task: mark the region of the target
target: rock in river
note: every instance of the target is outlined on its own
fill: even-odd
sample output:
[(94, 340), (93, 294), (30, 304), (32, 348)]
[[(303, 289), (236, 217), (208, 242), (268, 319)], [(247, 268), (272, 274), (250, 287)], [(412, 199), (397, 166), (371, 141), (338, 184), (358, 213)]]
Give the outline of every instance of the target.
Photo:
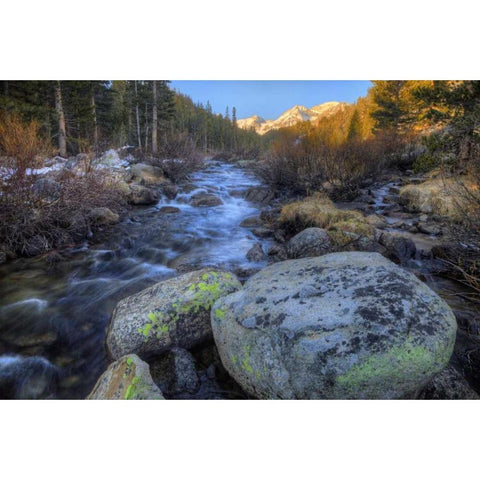
[(287, 248), (288, 254), (290, 258), (296, 258), (313, 257), (323, 255), (329, 252), (332, 248), (332, 242), (326, 230), (319, 228), (311, 227), (313, 228), (308, 228), (295, 235), (288, 243)]
[(198, 193), (200, 194), (193, 195), (191, 199), (190, 204), (195, 207), (207, 206), (208, 207), (222, 205), (223, 201), (220, 198), (213, 194), (203, 193)]
[(212, 334), (210, 323), (210, 309), (215, 300), (241, 288), (241, 284), (232, 273), (210, 269), (204, 269), (184, 274), (161, 282), (120, 301), (114, 310), (107, 334), (107, 348), (113, 360), (128, 353), (135, 353), (142, 356), (156, 355), (173, 347), (190, 348), (211, 338)]
[(127, 400), (164, 399), (162, 393), (152, 380), (148, 364), (141, 360), (137, 355), (130, 354), (122, 357), (110, 365), (98, 380), (92, 391), (87, 398), (93, 400), (103, 400), (101, 399), (114, 400), (123, 399)]
[(454, 346), (456, 330), (455, 317), (446, 303), (412, 274), (394, 264), (377, 253), (343, 252), (318, 257), (285, 261), (269, 266), (249, 279), (241, 290), (216, 301), (212, 308), (212, 326), (214, 337), (223, 365), (246, 392), (259, 398), (387, 399), (408, 397), (417, 392), (448, 364)]
[(246, 256), (247, 260), (251, 261), (252, 262), (260, 262), (264, 260), (265, 256), (262, 245), (261, 243), (257, 243), (247, 252)]

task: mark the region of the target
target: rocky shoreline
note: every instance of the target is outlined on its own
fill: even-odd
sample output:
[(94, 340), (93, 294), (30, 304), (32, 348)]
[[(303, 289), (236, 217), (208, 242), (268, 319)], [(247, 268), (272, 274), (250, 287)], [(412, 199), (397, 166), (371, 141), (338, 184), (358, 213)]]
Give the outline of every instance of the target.
[[(305, 198), (277, 198), (269, 188), (261, 185), (228, 189), (229, 202), (237, 198), (258, 206), (257, 214), (244, 217), (239, 224), (251, 246), (245, 256), (246, 265), (228, 269), (220, 261), (204, 262), (203, 268), (187, 254), (167, 264), (175, 269), (177, 275), (149, 286), (146, 290), (128, 289), (130, 296), (117, 296), (116, 309), (106, 322), (106, 368), (87, 398), (145, 399), (342, 398), (413, 398), (474, 399), (480, 390), (480, 332), (478, 315), (462, 303), (443, 302), (437, 280), (448, 271), (440, 256), (448, 241), (447, 227), (448, 201), (439, 200), (434, 178), (421, 178), (408, 174), (387, 174), (376, 183), (368, 182), (353, 203), (332, 202), (322, 195)], [(225, 197), (213, 187), (183, 183), (181, 189), (167, 180), (159, 168), (137, 163), (119, 168), (132, 205), (146, 205), (145, 217), (164, 218), (166, 222), (177, 222), (184, 212), (198, 212), (200, 218), (224, 207)], [(29, 369), (41, 371), (47, 382), (60, 382), (58, 360), (53, 365), (33, 352), (32, 358), (12, 359), (8, 376)], [(119, 222), (115, 213), (100, 209), (91, 213), (93, 222), (108, 236), (108, 226)], [(155, 248), (147, 243), (137, 252), (149, 259)], [(60, 339), (46, 331), (44, 340), (54, 347)], [(134, 236), (122, 242), (136, 252)], [(132, 226), (144, 221), (129, 214)], [(100, 258), (107, 260), (114, 253), (106, 251)], [(164, 257), (155, 252), (153, 264)]]
[[(246, 253), (250, 261), (268, 261), (269, 267), (241, 273), (246, 280), (243, 287), (233, 273), (215, 270), (194, 271), (164, 282), (120, 302), (112, 317), (107, 336), (107, 344), (112, 360), (127, 362), (130, 355), (140, 355), (149, 365), (153, 380), (167, 398), (197, 398), (206, 381), (216, 381), (216, 375), (230, 380), (237, 392), (245, 398), (360, 398), (479, 399), (478, 394), (465, 378), (464, 367), (457, 359), (463, 354), (456, 339), (458, 322), (449, 306), (422, 281), (426, 269), (438, 271), (433, 247), (440, 248), (445, 220), (423, 195), (421, 205), (411, 202), (412, 191), (426, 179), (390, 179), (386, 182), (366, 189), (354, 203), (333, 205), (322, 200), (330, 220), (328, 228), (308, 227), (295, 234), (285, 227), (285, 209), (290, 205), (288, 201), (264, 209), (258, 217), (250, 217), (241, 222), (259, 241)], [(263, 205), (272, 203), (273, 195), (266, 187), (252, 187), (244, 194), (249, 200)], [(199, 367), (198, 358), (189, 351), (210, 350), (211, 363)], [(233, 293), (223, 289), (228, 283), (216, 279), (231, 276), (236, 286)], [(127, 381), (110, 395), (126, 398)], [(105, 394), (98, 396), (98, 383), (89, 398), (114, 398)], [(267, 237), (274, 240), (266, 252), (261, 241)], [(361, 214), (344, 217), (352, 206)], [(152, 398), (142, 390), (134, 398)], [(193, 292), (193, 299), (186, 299), (182, 291)], [(111, 346), (119, 344), (121, 348), (113, 355)], [(104, 375), (118, 368), (115, 362)], [(429, 242), (422, 242), (422, 235), (428, 235)], [(143, 381), (147, 384), (152, 381), (148, 375)]]

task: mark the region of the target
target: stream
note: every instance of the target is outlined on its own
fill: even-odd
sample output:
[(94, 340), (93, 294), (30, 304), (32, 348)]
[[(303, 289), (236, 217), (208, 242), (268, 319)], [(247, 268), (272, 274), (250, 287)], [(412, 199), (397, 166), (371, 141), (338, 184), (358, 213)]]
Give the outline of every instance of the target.
[[(82, 246), (62, 253), (63, 259), (52, 264), (44, 258), (19, 259), (0, 266), (0, 398), (85, 398), (108, 364), (105, 349), (105, 330), (114, 307), (119, 300), (140, 290), (185, 271), (207, 266), (216, 266), (230, 270), (259, 268), (265, 264), (248, 262), (245, 254), (258, 241), (248, 229), (239, 226), (246, 217), (260, 214), (258, 207), (242, 198), (242, 191), (261, 184), (252, 174), (234, 165), (210, 162), (205, 169), (195, 173), (188, 184), (181, 185), (175, 201), (162, 198), (154, 207), (136, 207), (121, 223), (110, 230), (105, 241), (91, 246), (86, 241)], [(224, 204), (213, 207), (194, 207), (188, 203), (192, 196), (200, 193), (215, 194)], [(180, 210), (175, 213), (163, 213), (161, 207), (174, 207)]]

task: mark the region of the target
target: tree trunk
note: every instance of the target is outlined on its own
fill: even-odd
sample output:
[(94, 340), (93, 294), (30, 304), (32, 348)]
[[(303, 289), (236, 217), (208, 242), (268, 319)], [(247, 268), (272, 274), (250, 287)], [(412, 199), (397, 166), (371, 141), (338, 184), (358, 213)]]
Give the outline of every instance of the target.
[(94, 140), (94, 151), (97, 155), (98, 145), (98, 129), (96, 111), (96, 107), (94, 93), (92, 90), (91, 99), (91, 104), (93, 119), (93, 124), (94, 128), (93, 132)]
[(148, 105), (146, 102), (145, 107), (145, 144), (144, 142), (145, 148), (145, 152), (147, 152), (148, 148), (147, 149), (148, 143), (148, 132), (149, 128), (148, 115)]
[(66, 158), (66, 136), (65, 117), (62, 102), (61, 90), (61, 86), (60, 81), (57, 81), (55, 87), (55, 104), (56, 110), (58, 117), (58, 137), (59, 155)]
[(138, 147), (142, 150), (141, 136), (140, 131), (140, 127), (139, 108), (138, 104), (137, 87), (137, 81), (134, 81), (135, 94), (136, 116), (137, 137)]
[(152, 88), (153, 90), (153, 99), (152, 120), (152, 154), (155, 155), (157, 154), (157, 95), (156, 82), (154, 79)]

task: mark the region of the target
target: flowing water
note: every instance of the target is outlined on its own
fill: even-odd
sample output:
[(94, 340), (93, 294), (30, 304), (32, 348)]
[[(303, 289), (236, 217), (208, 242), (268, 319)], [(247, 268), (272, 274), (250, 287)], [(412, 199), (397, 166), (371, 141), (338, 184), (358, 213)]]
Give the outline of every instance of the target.
[[(182, 185), (175, 200), (161, 199), (155, 207), (138, 207), (119, 225), (109, 232), (104, 242), (90, 247), (87, 243), (75, 249), (62, 253), (64, 259), (53, 264), (44, 258), (20, 259), (0, 266), (0, 398), (84, 398), (107, 365), (105, 346), (105, 330), (112, 311), (118, 300), (141, 290), (157, 282), (177, 275), (183, 271), (209, 265), (231, 270), (259, 268), (264, 264), (248, 262), (245, 254), (258, 241), (249, 230), (240, 226), (241, 220), (259, 213), (258, 207), (242, 198), (242, 191), (260, 184), (253, 175), (233, 165), (210, 162), (206, 169), (193, 174), (190, 184)], [(224, 204), (214, 207), (194, 207), (189, 204), (190, 197), (199, 193), (215, 194)], [(179, 208), (177, 213), (165, 213), (159, 209), (166, 206)]]

